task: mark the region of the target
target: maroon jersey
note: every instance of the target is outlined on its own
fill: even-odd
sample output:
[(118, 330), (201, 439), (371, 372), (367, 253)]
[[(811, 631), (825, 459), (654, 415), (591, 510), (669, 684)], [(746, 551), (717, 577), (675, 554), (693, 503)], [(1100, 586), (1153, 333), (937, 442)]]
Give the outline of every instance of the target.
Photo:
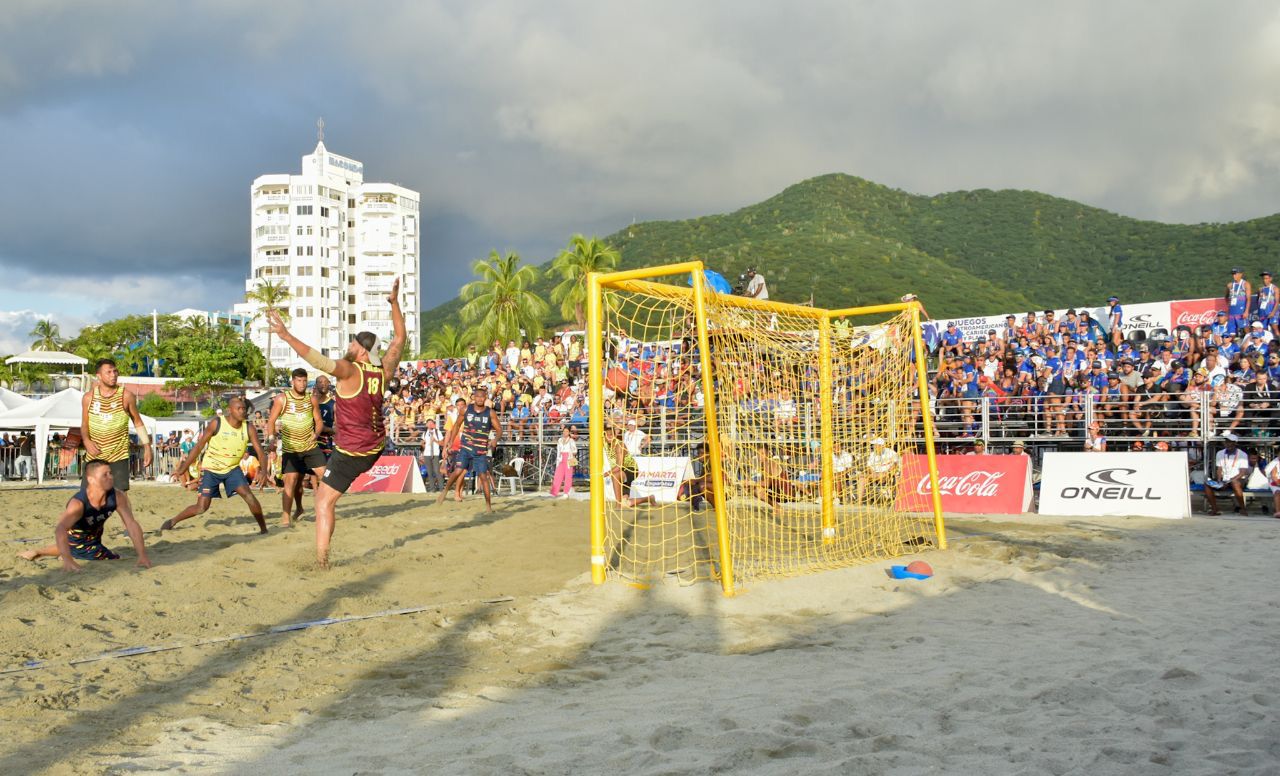
[(340, 389), (336, 391), (335, 414), (335, 448), (346, 454), (357, 456), (375, 455), (381, 452), (386, 442), (386, 431), (382, 412), (384, 380), (382, 369), (366, 363), (356, 362), (355, 366), (361, 371), (361, 383), (357, 391), (351, 396), (344, 395)]

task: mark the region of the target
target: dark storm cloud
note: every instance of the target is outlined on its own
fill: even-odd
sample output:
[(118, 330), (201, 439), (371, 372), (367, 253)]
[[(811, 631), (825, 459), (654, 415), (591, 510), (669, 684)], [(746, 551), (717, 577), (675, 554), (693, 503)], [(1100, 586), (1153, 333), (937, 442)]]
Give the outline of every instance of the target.
[(807, 176), (840, 170), (921, 193), (980, 187), (1038, 189), (1141, 217), (1194, 222), (1252, 217), (1280, 210), (1280, 14), (1272, 3), (952, 3), (376, 3), (18, 3), (0, 15), (0, 127), (8, 184), (0, 195), (0, 268), (20, 267), (44, 279), (180, 273), (206, 277), (208, 294), (184, 303), (226, 307), (208, 297), (235, 289), (248, 267), (248, 186), (259, 173), (297, 171), (299, 157), (314, 145), (314, 120), (325, 116), (329, 149), (363, 160), (368, 178), (398, 182), (423, 192), (425, 303), (444, 301), (467, 276), (467, 265), (493, 248), (544, 260), (575, 231), (606, 234), (636, 219), (696, 215), (745, 206)]

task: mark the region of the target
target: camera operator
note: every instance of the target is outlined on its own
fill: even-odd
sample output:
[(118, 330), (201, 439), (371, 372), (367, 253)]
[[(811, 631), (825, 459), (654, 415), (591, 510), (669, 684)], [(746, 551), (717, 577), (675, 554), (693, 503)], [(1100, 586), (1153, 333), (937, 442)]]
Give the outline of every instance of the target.
[(765, 279), (763, 275), (757, 272), (754, 267), (748, 267), (741, 279), (746, 281), (746, 286), (743, 295), (752, 298), (763, 300), (769, 300), (769, 295)]

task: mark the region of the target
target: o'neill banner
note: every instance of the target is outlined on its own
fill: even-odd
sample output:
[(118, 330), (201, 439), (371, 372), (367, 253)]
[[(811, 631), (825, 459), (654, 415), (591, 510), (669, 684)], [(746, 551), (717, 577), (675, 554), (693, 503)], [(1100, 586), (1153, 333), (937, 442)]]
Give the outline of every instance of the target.
[(1049, 452), (1045, 454), (1042, 472), (1039, 510), (1040, 514), (1083, 516), (1144, 516), (1166, 518), (1181, 518), (1190, 516), (1190, 497), (1186, 452), (1088, 453)]
[[(939, 455), (937, 461), (943, 511), (958, 513), (1018, 514), (1029, 511), (1032, 503), (1032, 491), (1030, 457), (1023, 455)], [(927, 456), (909, 454), (904, 456), (903, 471), (896, 507), (900, 511), (926, 512), (933, 510)]]
[(382, 456), (371, 469), (356, 478), (349, 490), (353, 492), (413, 493), (425, 493), (426, 489), (416, 460), (410, 456)]
[[(637, 498), (653, 495), (658, 503), (675, 503), (678, 499), (680, 486), (693, 477), (690, 457), (672, 457), (638, 456), (634, 458), (637, 465), (637, 473), (630, 487), (630, 496)], [(604, 490), (607, 501), (614, 501), (613, 486), (606, 486)]]

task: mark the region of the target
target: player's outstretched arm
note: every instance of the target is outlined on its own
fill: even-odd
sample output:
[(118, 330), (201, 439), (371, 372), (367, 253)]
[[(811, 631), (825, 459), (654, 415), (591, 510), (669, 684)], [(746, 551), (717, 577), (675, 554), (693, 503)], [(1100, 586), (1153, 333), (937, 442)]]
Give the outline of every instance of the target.
[(72, 557), (71, 552), (68, 531), (83, 515), (83, 505), (80, 500), (72, 498), (68, 503), (58, 521), (55, 528), (55, 542), (63, 569), (70, 572), (79, 572), (81, 568)]
[(272, 441), (276, 435), (277, 423), (285, 407), (285, 398), (282, 393), (273, 398), (268, 420), (266, 425), (267, 441), (269, 447), (274, 447)]
[(289, 345), (304, 360), (312, 366), (339, 379), (356, 374), (356, 368), (345, 359), (334, 360), (329, 358), (292, 335), (288, 330), (279, 311), (273, 309), (268, 311), (267, 318), (271, 332)]
[(137, 556), (137, 565), (146, 568), (151, 568), (151, 563), (146, 551), (142, 528), (131, 513), (121, 510), (120, 515), (133, 545)]
[(123, 398), (126, 411), (131, 418), (138, 433), (139, 440), (144, 449), (143, 456), (143, 466), (149, 468), (153, 459), (153, 453), (150, 435), (143, 422), (137, 404), (137, 399), (132, 393), (121, 387), (117, 389), (124, 391)]
[(95, 442), (90, 439), (89, 428), (89, 407), (92, 400), (92, 390), (85, 393), (82, 399), (82, 411), (81, 436), (87, 457), (91, 460), (96, 459), (100, 454), (100, 449)]
[(180, 462), (176, 469), (179, 480), (184, 483), (189, 479), (189, 469), (192, 463), (199, 460), (202, 451), (210, 440), (217, 432), (220, 426), (221, 418), (215, 418), (207, 425), (188, 454)]
[(389, 381), (398, 369), (398, 364), (403, 351), (407, 336), (405, 322), (399, 299), (400, 278), (398, 276), (393, 284), (389, 297), (391, 308), (393, 327), (393, 336), (382, 358), (382, 364), (384, 379)]
[(260, 444), (256, 430), (252, 423), (248, 423), (248, 435), (250, 443), (260, 464), (255, 484), (260, 485), (266, 485), (268, 478), (268, 473), (269, 467), (267, 459)]

